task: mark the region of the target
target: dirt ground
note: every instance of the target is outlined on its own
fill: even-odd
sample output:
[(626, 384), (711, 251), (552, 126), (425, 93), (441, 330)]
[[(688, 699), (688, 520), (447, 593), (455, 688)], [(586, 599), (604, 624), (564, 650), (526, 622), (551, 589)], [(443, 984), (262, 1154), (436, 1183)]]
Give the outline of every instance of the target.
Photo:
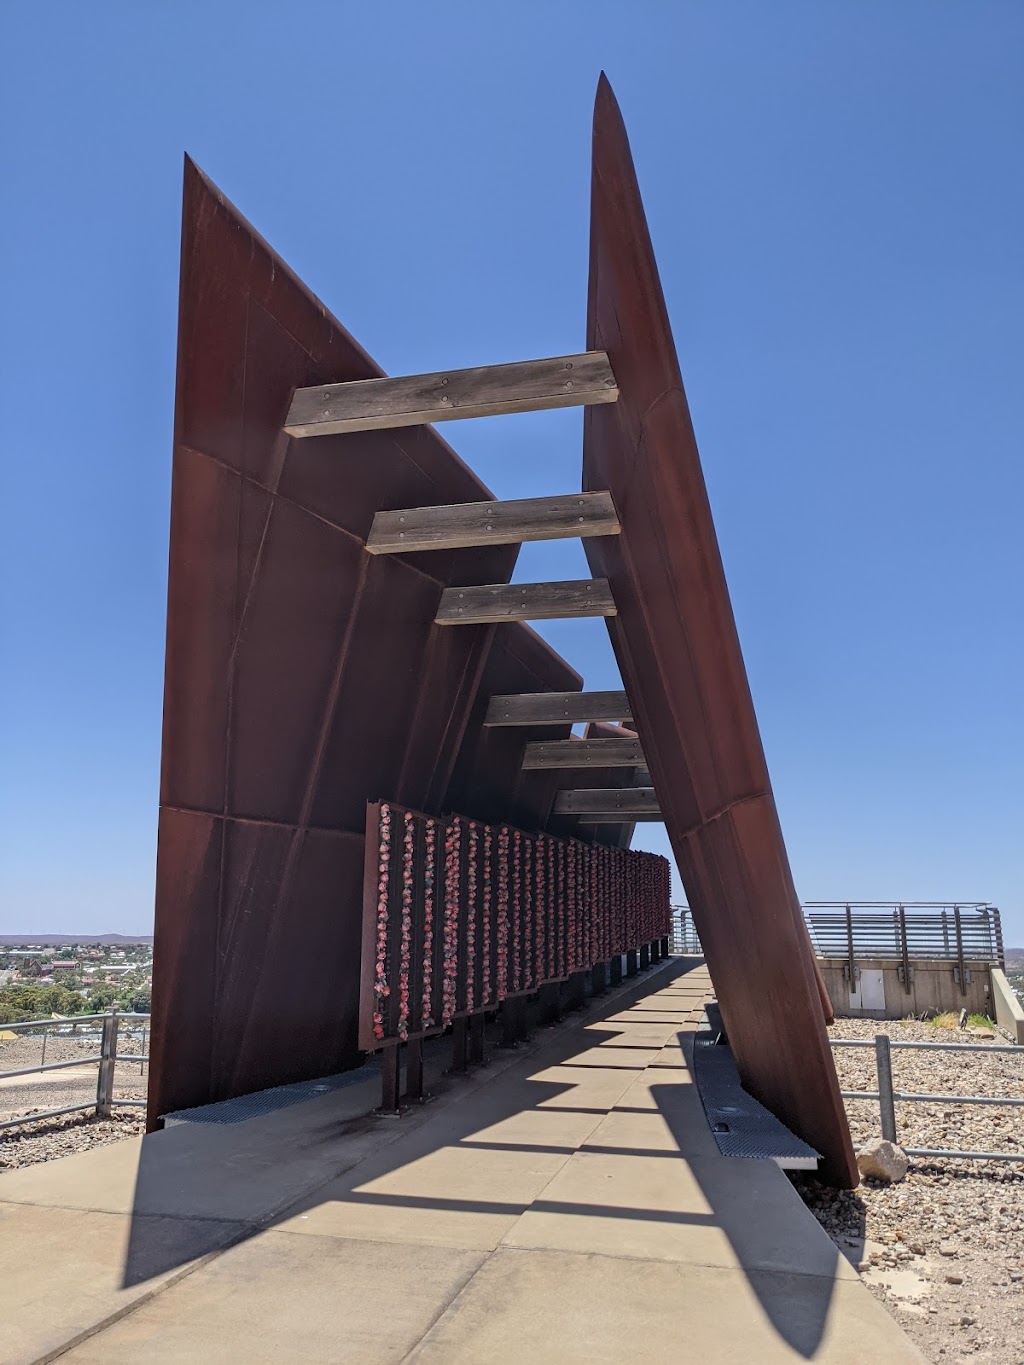
[[(841, 1251), (860, 1269), (865, 1282), (935, 1365), (1024, 1365), (1024, 1108), (897, 1102), (897, 1136), (905, 1146), (1021, 1152), (1020, 1162), (982, 1162), (912, 1159), (906, 1179), (892, 1187), (866, 1181), (854, 1192), (835, 1192), (804, 1176), (793, 1181)], [(937, 1053), (895, 1049), (892, 1054), (895, 1089), (913, 1093), (1024, 1096), (1024, 1054)], [(885, 1031), (893, 1041), (980, 1041), (913, 1021), (838, 1020), (830, 1031), (833, 1037), (868, 1038)], [(877, 1089), (873, 1049), (839, 1048), (834, 1053), (842, 1089)], [(879, 1134), (878, 1101), (846, 1100), (855, 1145)]]

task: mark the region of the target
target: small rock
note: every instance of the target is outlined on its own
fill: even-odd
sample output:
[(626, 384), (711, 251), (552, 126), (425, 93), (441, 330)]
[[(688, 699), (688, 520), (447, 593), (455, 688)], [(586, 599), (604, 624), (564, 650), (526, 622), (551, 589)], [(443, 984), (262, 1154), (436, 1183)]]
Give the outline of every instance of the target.
[(962, 1315), (959, 1320), (959, 1324), (964, 1327), (968, 1327), (973, 1325), (977, 1322), (974, 1317), (967, 1315)]
[(888, 1184), (902, 1181), (906, 1175), (909, 1165), (907, 1157), (901, 1148), (885, 1139), (875, 1138), (865, 1143), (857, 1155), (857, 1163), (861, 1176), (876, 1179)]
[(947, 1283), (955, 1285), (963, 1284), (963, 1275), (953, 1272), (946, 1274), (945, 1279)]
[(939, 1245), (939, 1254), (945, 1257), (955, 1257), (957, 1253), (957, 1249), (954, 1243), (943, 1241)]

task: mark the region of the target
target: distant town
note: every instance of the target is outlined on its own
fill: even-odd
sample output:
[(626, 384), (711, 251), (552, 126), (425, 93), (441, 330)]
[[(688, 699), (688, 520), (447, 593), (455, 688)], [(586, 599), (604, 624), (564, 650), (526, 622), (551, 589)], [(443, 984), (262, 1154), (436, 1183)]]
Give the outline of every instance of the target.
[(32, 1020), (80, 1016), (114, 1010), (148, 1014), (151, 1002), (153, 937), (109, 934), (76, 937), (68, 935), (0, 936), (0, 1025)]

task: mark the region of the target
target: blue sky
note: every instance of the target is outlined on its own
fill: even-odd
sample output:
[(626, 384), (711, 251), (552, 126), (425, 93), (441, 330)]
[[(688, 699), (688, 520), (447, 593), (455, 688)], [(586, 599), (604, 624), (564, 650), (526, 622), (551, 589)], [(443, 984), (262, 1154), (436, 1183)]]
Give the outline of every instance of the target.
[[(468, 4), (61, 3), (9, 0), (0, 8), (1, 374), (4, 467), (0, 700), (0, 930), (147, 931), (152, 923), (182, 159), (186, 149), (390, 373), (571, 352), (584, 344), (591, 105), (599, 69), (607, 69), (627, 120), (682, 364), (751, 681), (799, 891), (804, 898), (989, 898), (1003, 907), (1009, 940), (1024, 941), (1024, 804), (1022, 467), (1024, 8), (1018, 3), (858, 0)], [(581, 417), (568, 411), (451, 425), (444, 432), (501, 497), (568, 491), (579, 484)], [(543, 632), (598, 688), (618, 681), (602, 623), (545, 624)], [(519, 578), (585, 576), (578, 545), (526, 546)], [(664, 850), (663, 831), (648, 826), (643, 841)]]

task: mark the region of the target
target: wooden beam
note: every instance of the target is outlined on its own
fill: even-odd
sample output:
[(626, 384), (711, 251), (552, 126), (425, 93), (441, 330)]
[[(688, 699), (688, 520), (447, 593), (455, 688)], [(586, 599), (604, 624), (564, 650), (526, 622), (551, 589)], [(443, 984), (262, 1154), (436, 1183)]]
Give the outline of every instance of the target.
[(607, 581), (602, 578), (571, 581), (513, 585), (504, 584), (446, 589), (442, 594), (435, 623), (439, 625), (463, 625), (511, 621), (616, 615), (616, 609)]
[(582, 825), (622, 825), (631, 829), (635, 823), (663, 821), (663, 817), (659, 809), (651, 812), (633, 812), (626, 816), (620, 813), (588, 814), (578, 816), (578, 823)]
[(563, 790), (557, 794), (554, 809), (557, 814), (574, 814), (582, 816), (617, 815), (620, 823), (624, 817), (634, 818), (646, 814), (659, 814), (656, 794), (653, 788), (605, 788), (594, 789)]
[(498, 695), (491, 698), (483, 724), (487, 726), (514, 726), (575, 723), (604, 720), (631, 721), (632, 717), (625, 691), (595, 691), (575, 693), (546, 693)]
[(291, 437), (302, 437), (406, 426), (456, 419), (612, 402), (619, 396), (616, 381), (605, 351), (410, 376), (361, 380), (296, 389), (284, 428)]
[(399, 553), (577, 537), (620, 534), (621, 525), (609, 494), (598, 491), (543, 498), (468, 503), (376, 512), (365, 547), (372, 554)]
[(525, 747), (522, 765), (523, 769), (639, 767), (645, 759), (638, 739), (571, 739), (563, 741), (547, 741), (528, 743)]

